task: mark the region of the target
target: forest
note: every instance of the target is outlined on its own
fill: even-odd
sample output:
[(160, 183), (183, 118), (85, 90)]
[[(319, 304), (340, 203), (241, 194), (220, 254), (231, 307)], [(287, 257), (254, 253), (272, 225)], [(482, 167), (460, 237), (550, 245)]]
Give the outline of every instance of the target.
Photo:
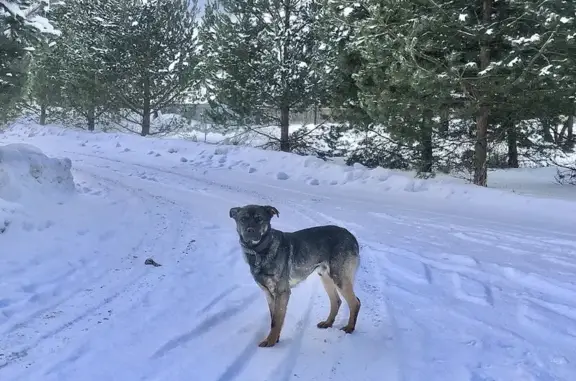
[[(174, 104), (208, 104), (201, 117), (217, 130), (258, 131), (260, 127), (275, 127), (279, 134), (269, 135), (267, 148), (324, 158), (345, 157), (347, 163), (416, 171), (418, 176), (429, 177), (437, 173), (469, 172), (471, 183), (487, 187), (489, 169), (557, 165), (565, 172), (559, 178), (572, 183), (574, 165), (557, 163), (557, 158), (574, 150), (574, 127), (576, 84), (576, 2), (565, 0), (354, 0), (205, 0), (87, 0), (43, 1), (0, 0), (0, 122), (5, 124), (26, 113), (36, 115), (40, 124), (63, 123), (73, 117), (88, 131), (107, 125), (138, 126), (129, 130), (144, 136), (162, 133), (179, 126), (154, 127), (152, 121), (162, 111)], [(294, 113), (313, 110), (315, 122), (290, 131)]]

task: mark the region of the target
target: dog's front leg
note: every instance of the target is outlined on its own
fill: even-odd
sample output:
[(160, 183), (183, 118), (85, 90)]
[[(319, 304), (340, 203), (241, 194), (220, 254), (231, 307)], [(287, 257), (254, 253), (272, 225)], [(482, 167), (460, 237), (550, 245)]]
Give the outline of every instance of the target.
[(269, 336), (258, 345), (261, 347), (272, 347), (278, 342), (285, 318), (285, 317), (290, 296), (290, 290), (281, 292), (275, 294), (273, 298), (273, 309), (271, 312), (272, 317), (271, 322), (271, 329), (268, 335)]
[(267, 302), (269, 309), (271, 322), (274, 318), (274, 298), (270, 291), (265, 287), (261, 285), (259, 285), (265, 294)]

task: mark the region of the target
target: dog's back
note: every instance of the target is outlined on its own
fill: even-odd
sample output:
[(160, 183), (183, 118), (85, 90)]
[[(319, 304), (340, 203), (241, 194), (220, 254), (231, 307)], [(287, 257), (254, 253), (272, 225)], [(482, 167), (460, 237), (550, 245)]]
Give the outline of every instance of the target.
[(304, 229), (292, 232), (285, 232), (284, 236), (290, 248), (290, 283), (295, 285), (309, 276), (312, 272), (316, 271), (320, 274), (327, 272), (339, 279), (341, 274), (350, 271), (355, 272), (359, 262), (359, 246), (356, 238), (348, 229), (333, 225), (324, 225)]
[(331, 225), (324, 225), (307, 228), (297, 231), (284, 233), (294, 247), (294, 253), (306, 255), (310, 255), (315, 252), (323, 256), (338, 256), (345, 252), (349, 255), (359, 255), (359, 246), (356, 237), (348, 230), (342, 227)]

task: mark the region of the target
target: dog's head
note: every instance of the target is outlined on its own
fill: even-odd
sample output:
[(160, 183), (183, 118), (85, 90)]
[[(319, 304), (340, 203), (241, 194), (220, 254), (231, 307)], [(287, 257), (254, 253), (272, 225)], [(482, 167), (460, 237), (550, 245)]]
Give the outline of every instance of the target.
[(275, 207), (258, 205), (248, 205), (241, 207), (232, 207), (229, 212), (230, 218), (234, 219), (236, 223), (238, 233), (243, 241), (247, 243), (256, 244), (260, 242), (264, 236), (271, 228), (271, 220), (274, 215), (279, 216), (279, 212)]

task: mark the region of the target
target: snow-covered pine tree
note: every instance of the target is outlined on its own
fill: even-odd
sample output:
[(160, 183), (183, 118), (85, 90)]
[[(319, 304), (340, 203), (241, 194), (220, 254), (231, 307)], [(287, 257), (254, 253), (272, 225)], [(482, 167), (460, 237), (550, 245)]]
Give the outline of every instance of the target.
[(59, 63), (57, 60), (58, 56), (54, 55), (54, 46), (44, 46), (34, 57), (30, 66), (28, 90), (26, 99), (28, 108), (39, 112), (39, 124), (43, 125), (47, 123), (48, 116), (51, 108), (63, 106), (63, 99), (64, 95), (63, 91), (64, 85), (59, 74)]
[(54, 23), (61, 32), (60, 38), (39, 54), (33, 65), (33, 77), (29, 95), (41, 108), (41, 120), (45, 119), (45, 112), (48, 106), (58, 107), (64, 114), (84, 118), (88, 130), (94, 130), (96, 122), (105, 112), (113, 110), (116, 103), (111, 91), (115, 86), (113, 77), (109, 75), (102, 53), (108, 51), (107, 40), (102, 32), (106, 25), (105, 20), (113, 18), (122, 3), (114, 0), (67, 0), (63, 5), (56, 8), (53, 12)]
[(290, 113), (308, 110), (319, 103), (323, 95), (319, 74), (315, 68), (321, 59), (318, 48), (319, 43), (315, 26), (319, 2), (311, 0), (211, 0), (206, 5), (201, 35), (207, 76), (206, 85), (211, 111), (209, 115), (213, 122), (250, 129), (254, 126), (280, 126), (279, 150), (290, 151), (292, 147), (289, 133)]
[[(419, 74), (409, 66), (399, 64), (396, 42), (387, 35), (378, 35), (372, 39), (370, 33), (372, 28), (387, 29), (386, 23), (394, 23), (394, 18), (380, 19), (375, 9), (379, 5), (372, 1), (351, 2), (344, 0), (329, 0), (328, 18), (325, 24), (332, 28), (334, 37), (327, 39), (328, 45), (336, 54), (335, 64), (330, 76), (343, 91), (331, 91), (340, 94), (332, 97), (332, 106), (344, 111), (340, 116), (349, 126), (349, 131), (361, 138), (356, 149), (349, 153), (349, 161), (358, 161), (369, 166), (381, 166), (406, 169), (414, 168), (423, 174), (431, 173), (435, 159), (433, 154), (434, 140), (443, 125), (442, 121), (435, 117), (435, 110), (447, 109), (452, 101), (450, 92), (431, 86), (422, 86)], [(398, 12), (408, 15), (414, 5), (397, 3)], [(336, 40), (336, 44), (329, 43)]]
[(350, 122), (354, 126), (368, 126), (372, 124), (372, 120), (358, 102), (359, 88), (354, 76), (364, 65), (363, 59), (355, 43), (358, 36), (359, 26), (368, 15), (366, 10), (361, 3), (342, 0), (327, 0), (322, 6), (319, 19), (319, 30), (321, 42), (318, 49), (321, 56), (322, 70), (319, 70), (321, 78), (327, 89), (326, 105), (332, 109), (331, 116), (337, 120)]
[[(574, 119), (576, 112), (576, 2), (562, 0), (553, 2), (546, 2), (532, 9), (532, 13), (536, 27), (532, 30), (532, 36), (528, 42), (520, 38), (512, 41), (523, 54), (514, 63), (514, 68), (523, 72), (519, 80), (533, 82), (537, 79), (538, 86), (530, 90), (531, 98), (525, 99), (531, 102), (524, 107), (545, 116), (552, 122), (547, 126), (541, 125), (544, 129), (544, 137), (556, 143), (561, 149), (570, 150), (574, 149)], [(533, 40), (539, 41), (539, 55), (535, 57), (529, 53), (534, 49)]]
[[(322, 3), (318, 20), (318, 26), (320, 43), (318, 49), (320, 58), (318, 72), (326, 94), (323, 106), (330, 109), (331, 126), (327, 134), (322, 137), (323, 142), (328, 146), (327, 156), (346, 156), (349, 163), (358, 162), (369, 166), (385, 164), (373, 158), (362, 142), (374, 141), (366, 138), (367, 132), (374, 129), (373, 120), (361, 106), (358, 98), (359, 88), (354, 76), (364, 63), (360, 53), (353, 43), (357, 36), (359, 23), (368, 15), (363, 8), (360, 3), (337, 0), (327, 0)], [(349, 140), (343, 139), (344, 135), (354, 135), (362, 141), (350, 148)]]
[[(496, 122), (491, 117), (501, 110), (504, 101), (508, 105), (520, 99), (520, 94), (527, 94), (535, 86), (542, 86), (541, 76), (527, 75), (544, 66), (551, 47), (550, 43), (556, 34), (554, 25), (538, 24), (540, 15), (547, 13), (557, 2), (527, 1), (523, 2), (482, 0), (472, 2), (463, 0), (412, 2), (389, 0), (366, 0), (361, 3), (370, 15), (364, 20), (356, 43), (366, 63), (355, 78), (362, 88), (360, 98), (364, 107), (376, 116), (382, 111), (400, 116), (400, 122), (407, 117), (411, 108), (417, 113), (433, 111), (432, 118), (441, 117), (442, 107), (448, 107), (453, 119), (474, 119), (476, 134), (475, 141), (474, 184), (487, 186), (487, 159), (489, 137), (493, 140)], [(513, 110), (520, 119), (529, 114), (524, 102)], [(511, 67), (520, 60), (522, 71)], [(533, 31), (539, 28), (543, 31), (535, 37)]]
[(23, 94), (27, 82), (30, 59), (39, 44), (49, 38), (57, 36), (60, 32), (52, 26), (47, 17), (49, 10), (49, 0), (32, 1), (28, 0), (0, 0), (0, 122), (4, 121), (12, 115)]
[(106, 53), (114, 48), (106, 31), (115, 26), (115, 20), (123, 6), (123, 0), (67, 0), (66, 7), (58, 16), (57, 21), (61, 26), (64, 35), (62, 40), (53, 53), (52, 57), (59, 67), (60, 73), (59, 79), (63, 82), (66, 106), (85, 119), (88, 130), (94, 130), (96, 123), (105, 113), (118, 111), (118, 97), (114, 95), (118, 85), (116, 77), (112, 73), (105, 58)]
[(102, 38), (106, 39), (106, 49), (101, 52), (107, 67), (110, 81), (115, 83), (112, 95), (122, 106), (138, 116), (141, 127), (140, 134), (144, 136), (160, 131), (151, 131), (151, 115), (168, 105), (185, 99), (193, 100), (197, 94), (199, 78), (197, 74), (197, 67), (199, 60), (197, 18), (197, 0), (130, 0), (120, 2), (116, 13), (108, 19), (99, 20), (102, 24)]

